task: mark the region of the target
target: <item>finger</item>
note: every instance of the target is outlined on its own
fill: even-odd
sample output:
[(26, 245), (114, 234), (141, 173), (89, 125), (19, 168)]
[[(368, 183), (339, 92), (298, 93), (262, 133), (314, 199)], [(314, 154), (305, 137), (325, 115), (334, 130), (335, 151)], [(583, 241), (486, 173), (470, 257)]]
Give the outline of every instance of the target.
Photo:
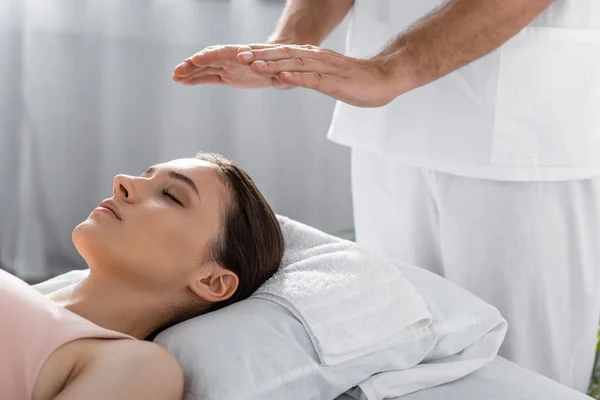
[(178, 74), (174, 71), (173, 76), (173, 80), (178, 81), (183, 81), (192, 77), (196, 76), (204, 71), (205, 71), (210, 67), (196, 67), (194, 66), (192, 71), (184, 75)]
[(343, 65), (340, 60), (328, 59), (318, 61), (313, 59), (296, 56), (292, 56), (291, 58), (275, 61), (269, 61), (259, 60), (251, 63), (250, 65), (251, 69), (258, 73), (275, 75), (282, 71), (291, 72), (315, 72), (329, 74), (341, 74), (342, 72)]
[(281, 90), (285, 90), (294, 88), (295, 86), (292, 85), (288, 83), (283, 82), (277, 77), (272, 77), (271, 81), (272, 85), (272, 87)]
[(248, 44), (250, 45), (240, 47), (239, 51), (247, 51), (264, 49), (268, 49), (278, 47), (282, 45), (276, 44), (255, 43), (253, 44)]
[(224, 83), (220, 75), (201, 75), (185, 81), (181, 83), (189, 86), (203, 84), (220, 84)]
[[(287, 59), (296, 56), (308, 59), (322, 60), (328, 58), (332, 58), (339, 54), (334, 52), (328, 51), (312, 46), (291, 46), (288, 45), (284, 46), (278, 46), (270, 48), (253, 50), (248, 52), (252, 54), (252, 60), (266, 60), (264, 61)], [(245, 59), (251, 56), (243, 53), (239, 56)]]
[[(190, 57), (176, 67), (173, 74), (180, 77), (187, 77), (197, 72), (201, 68), (211, 65), (215, 65), (225, 61), (234, 62), (239, 62), (237, 55), (240, 47), (247, 48), (249, 46), (229, 45), (220, 45), (216, 46), (211, 46), (204, 49)], [(261, 47), (258, 45), (252, 45), (255, 46)]]
[(220, 68), (207, 67), (201, 69), (190, 75), (185, 77), (180, 77), (174, 76), (174, 80), (179, 82), (184, 83), (189, 80), (192, 79), (202, 76), (217, 75), (221, 75), (225, 72)]
[(255, 59), (254, 55), (253, 50), (272, 49), (273, 48), (280, 47), (280, 45), (272, 44), (250, 44), (245, 46), (241, 46), (238, 50), (238, 54), (237, 56), (238, 60), (245, 62), (249, 62), (254, 59)]
[(234, 62), (237, 61), (238, 48), (239, 50), (240, 46), (238, 45), (228, 45), (224, 46), (214, 46), (207, 48), (192, 56), (189, 60), (193, 65), (198, 66), (205, 66), (224, 61), (230, 61)]
[(173, 74), (178, 77), (185, 77), (190, 75), (198, 71), (198, 67), (194, 65), (190, 62), (189, 61), (185, 61), (177, 65), (174, 69)]
[(203, 74), (212, 75), (223, 74), (224, 72), (225, 71), (221, 68), (215, 67), (207, 67), (200, 69), (195, 73), (193, 74), (194, 76)]
[(295, 86), (307, 88), (315, 90), (332, 97), (336, 98), (340, 88), (347, 84), (345, 79), (335, 75), (324, 74), (312, 72), (283, 72), (278, 75), (282, 82), (290, 84)]

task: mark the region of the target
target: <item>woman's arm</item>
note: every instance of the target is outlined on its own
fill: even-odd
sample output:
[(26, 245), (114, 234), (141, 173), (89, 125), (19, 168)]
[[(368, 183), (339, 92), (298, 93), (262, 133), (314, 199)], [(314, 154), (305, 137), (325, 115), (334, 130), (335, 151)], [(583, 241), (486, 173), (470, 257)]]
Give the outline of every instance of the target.
[(55, 400), (107, 400), (129, 400), (133, 399), (156, 400), (180, 400), (183, 393), (183, 374), (175, 358), (161, 347), (152, 343), (132, 340), (106, 340), (86, 357), (76, 376), (71, 378)]

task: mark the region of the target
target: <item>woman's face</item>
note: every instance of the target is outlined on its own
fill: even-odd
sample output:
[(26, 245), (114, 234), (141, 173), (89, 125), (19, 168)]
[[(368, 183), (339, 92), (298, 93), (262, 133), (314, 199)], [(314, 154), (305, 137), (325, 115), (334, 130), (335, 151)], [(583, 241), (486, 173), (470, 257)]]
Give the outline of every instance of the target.
[(109, 271), (145, 288), (175, 289), (186, 285), (191, 275), (199, 269), (207, 245), (220, 231), (221, 216), (224, 211), (223, 200), (227, 200), (227, 189), (219, 178), (217, 167), (209, 162), (193, 159), (181, 159), (154, 166), (138, 177), (119, 175), (114, 178), (113, 198), (101, 202), (104, 207), (96, 208), (87, 219), (74, 229), (72, 236), (76, 248), (92, 270)]

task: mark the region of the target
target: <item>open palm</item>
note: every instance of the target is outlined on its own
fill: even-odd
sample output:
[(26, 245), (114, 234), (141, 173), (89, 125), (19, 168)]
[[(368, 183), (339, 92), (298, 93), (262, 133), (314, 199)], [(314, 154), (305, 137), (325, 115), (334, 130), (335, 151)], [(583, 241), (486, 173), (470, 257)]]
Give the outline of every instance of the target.
[(225, 46), (211, 46), (206, 48), (187, 59), (175, 68), (173, 78), (177, 82), (188, 85), (211, 84), (219, 84), (239, 88), (255, 88), (274, 87), (280, 89), (287, 89), (294, 86), (281, 82), (276, 75), (270, 75), (260, 74), (251, 69), (249, 63), (238, 57), (238, 53), (249, 50), (271, 47), (273, 45), (251, 45), (250, 49), (248, 45), (227, 45)]

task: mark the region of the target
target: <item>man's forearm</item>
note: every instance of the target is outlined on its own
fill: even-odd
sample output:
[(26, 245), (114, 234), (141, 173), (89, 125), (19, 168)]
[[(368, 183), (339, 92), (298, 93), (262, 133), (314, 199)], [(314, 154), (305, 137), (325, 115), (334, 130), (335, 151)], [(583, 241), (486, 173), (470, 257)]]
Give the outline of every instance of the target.
[(401, 93), (432, 82), (489, 53), (500, 46), (526, 26), (550, 5), (554, 0), (451, 0), (422, 19), (401, 34), (375, 58), (383, 60), (384, 70), (392, 76)]
[(353, 6), (354, 0), (288, 0), (275, 30), (269, 39), (269, 43), (294, 44), (306, 44), (319, 45), (341, 22)]

